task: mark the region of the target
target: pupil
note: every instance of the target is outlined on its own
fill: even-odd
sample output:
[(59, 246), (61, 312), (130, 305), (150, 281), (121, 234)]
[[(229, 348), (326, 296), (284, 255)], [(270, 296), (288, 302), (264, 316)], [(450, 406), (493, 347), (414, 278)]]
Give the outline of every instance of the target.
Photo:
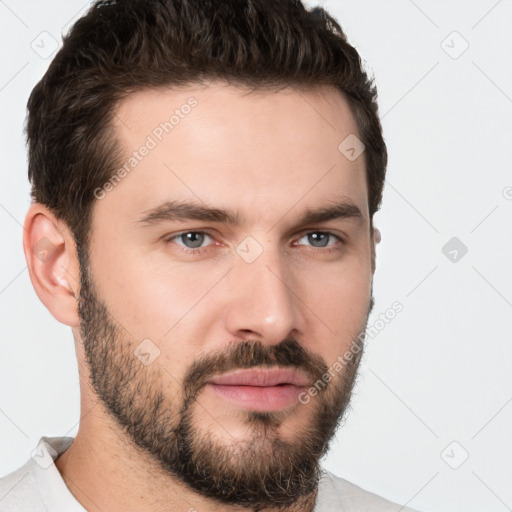
[(195, 248), (201, 246), (204, 238), (204, 234), (193, 232), (191, 232), (184, 235), (186, 244), (189, 247)]
[(313, 246), (318, 247), (325, 247), (327, 244), (328, 239), (328, 235), (325, 233), (311, 233), (307, 236), (309, 237), (309, 241)]

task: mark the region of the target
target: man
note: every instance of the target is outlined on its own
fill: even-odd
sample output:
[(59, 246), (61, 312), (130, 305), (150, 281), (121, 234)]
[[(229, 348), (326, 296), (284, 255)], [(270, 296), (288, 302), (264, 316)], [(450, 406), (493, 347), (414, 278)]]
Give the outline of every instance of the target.
[(81, 421), (76, 437), (43, 437), (28, 464), (0, 480), (1, 511), (278, 511), (300, 512), (409, 510), (324, 471), (319, 464), (347, 408), (361, 356), (365, 330), (373, 302), (372, 285), (379, 234), (371, 222), (381, 203), (387, 156), (377, 112), (376, 90), (338, 24), (323, 9), (308, 11), (296, 0), (101, 0), (75, 24), (42, 80), (35, 86), (28, 103), (29, 176), (33, 201), (25, 220), (24, 247), (33, 288), (55, 319), (72, 327), (79, 367), (81, 394)]

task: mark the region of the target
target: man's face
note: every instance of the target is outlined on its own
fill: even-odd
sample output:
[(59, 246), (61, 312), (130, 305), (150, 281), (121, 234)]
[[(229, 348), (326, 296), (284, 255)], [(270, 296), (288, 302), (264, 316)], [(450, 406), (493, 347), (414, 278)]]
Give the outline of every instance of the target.
[[(202, 494), (222, 502), (260, 508), (290, 504), (314, 491), (320, 461), (347, 406), (360, 355), (342, 359), (364, 331), (371, 307), (372, 257), (364, 158), (349, 159), (337, 148), (348, 135), (358, 133), (346, 101), (335, 89), (321, 88), (311, 91), (247, 92), (215, 82), (206, 88), (137, 92), (121, 103), (115, 117), (115, 133), (126, 153), (124, 174), (100, 193), (94, 207), (89, 258), (82, 257), (80, 303), (81, 333), (95, 392), (129, 439), (171, 473)], [(168, 202), (168, 208), (153, 211)]]

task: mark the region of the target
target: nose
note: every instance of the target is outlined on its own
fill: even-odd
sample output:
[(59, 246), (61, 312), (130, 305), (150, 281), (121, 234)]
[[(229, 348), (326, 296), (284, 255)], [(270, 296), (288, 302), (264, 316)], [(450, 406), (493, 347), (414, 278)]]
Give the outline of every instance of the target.
[(244, 339), (257, 339), (264, 344), (277, 344), (287, 338), (294, 338), (302, 331), (303, 321), (300, 297), (294, 287), (293, 277), (291, 269), (286, 263), (286, 257), (279, 254), (277, 250), (273, 250), (266, 248), (260, 256), (250, 264), (237, 256), (235, 267), (230, 273), (230, 291), (225, 318), (226, 328), (233, 337)]

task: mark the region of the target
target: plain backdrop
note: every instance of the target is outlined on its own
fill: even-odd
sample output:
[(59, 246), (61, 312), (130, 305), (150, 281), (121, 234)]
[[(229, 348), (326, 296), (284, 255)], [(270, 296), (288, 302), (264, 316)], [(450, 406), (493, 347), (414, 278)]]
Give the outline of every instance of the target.
[[(374, 222), (382, 231), (374, 283), (375, 306), (370, 325), (397, 300), (404, 310), (369, 340), (349, 413), (323, 466), (364, 488), (423, 511), (453, 512), (471, 510), (500, 512), (512, 509), (512, 348), (510, 331), (512, 318), (512, 1), (370, 0), (327, 0), (318, 2), (335, 15), (376, 81), (389, 162), (383, 205)], [(77, 0), (26, 1), (0, 0), (0, 103), (1, 107), (0, 270), (0, 476), (15, 469), (27, 461), (41, 436), (75, 436), (79, 419), (79, 385), (71, 329), (58, 323), (40, 303), (30, 282), (22, 249), (22, 225), (29, 203), (25, 141), (22, 131), (28, 94), (47, 68), (64, 32), (89, 5)]]

